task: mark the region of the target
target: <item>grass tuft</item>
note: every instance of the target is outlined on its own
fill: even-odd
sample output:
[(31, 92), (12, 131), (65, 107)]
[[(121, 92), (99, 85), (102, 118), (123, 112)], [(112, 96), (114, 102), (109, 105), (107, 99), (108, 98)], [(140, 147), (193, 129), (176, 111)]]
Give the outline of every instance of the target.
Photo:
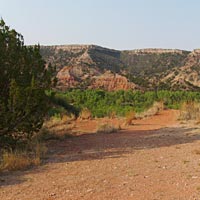
[(184, 102), (181, 106), (180, 111), (179, 120), (195, 120), (200, 121), (200, 103), (192, 101), (188, 102)]
[(29, 157), (28, 157), (26, 153), (18, 152), (4, 152), (2, 156), (2, 161), (0, 166), (0, 170), (6, 170), (11, 171), (24, 169), (30, 166), (31, 165), (31, 161)]
[(87, 120), (92, 119), (92, 115), (91, 111), (87, 108), (83, 108), (80, 114), (79, 118), (82, 120)]
[(154, 104), (148, 109), (143, 112), (138, 114), (136, 117), (139, 118), (143, 118), (150, 117), (156, 115), (161, 111), (164, 110), (164, 104), (161, 100), (161, 102), (154, 102)]
[(41, 159), (44, 158), (47, 151), (47, 150), (46, 146), (42, 143), (36, 142), (37, 141), (32, 141), (32, 142), (28, 144), (26, 149), (22, 150), (18, 150), (12, 151), (13, 150), (7, 151), (3, 151), (0, 161), (0, 171), (13, 171), (26, 169), (31, 166), (37, 166), (41, 164)]
[(134, 111), (130, 111), (126, 113), (125, 120), (125, 125), (132, 125), (132, 122), (135, 118), (135, 112)]
[(107, 133), (105, 134), (114, 133), (116, 132), (120, 129), (118, 128), (117, 128), (114, 126), (110, 124), (106, 123), (107, 124), (103, 124), (98, 127), (97, 132), (98, 133)]

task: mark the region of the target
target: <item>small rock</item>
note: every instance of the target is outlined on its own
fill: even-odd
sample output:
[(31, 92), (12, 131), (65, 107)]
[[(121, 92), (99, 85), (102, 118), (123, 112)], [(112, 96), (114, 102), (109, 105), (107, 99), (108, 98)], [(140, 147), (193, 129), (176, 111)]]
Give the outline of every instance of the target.
[(52, 193), (48, 195), (50, 196), (53, 197), (51, 196), (56, 196), (56, 193)]
[(192, 176), (192, 179), (197, 179), (199, 177), (197, 176)]
[(87, 192), (92, 192), (92, 189), (88, 189)]

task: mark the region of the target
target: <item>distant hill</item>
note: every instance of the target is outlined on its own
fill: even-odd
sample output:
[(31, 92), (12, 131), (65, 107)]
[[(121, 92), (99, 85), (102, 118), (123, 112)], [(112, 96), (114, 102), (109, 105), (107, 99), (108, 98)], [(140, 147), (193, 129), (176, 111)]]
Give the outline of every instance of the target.
[(101, 47), (94, 45), (61, 45), (59, 46), (41, 46), (41, 53), (46, 62), (50, 62), (56, 66), (57, 70), (58, 85), (57, 87), (62, 90), (65, 90), (69, 88), (99, 88), (111, 91), (113, 90), (126, 89), (154, 90), (156, 86), (159, 89), (182, 90), (197, 90), (200, 86), (200, 50), (197, 49), (191, 52), (182, 50), (172, 49), (143, 49), (124, 51), (120, 51)]

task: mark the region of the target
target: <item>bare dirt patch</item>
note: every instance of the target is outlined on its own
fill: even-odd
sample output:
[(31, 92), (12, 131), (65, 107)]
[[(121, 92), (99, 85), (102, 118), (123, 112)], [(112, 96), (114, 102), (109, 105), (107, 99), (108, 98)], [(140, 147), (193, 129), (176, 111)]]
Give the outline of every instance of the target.
[(141, 200), (196, 200), (200, 200), (200, 130), (199, 126), (191, 123), (183, 124), (176, 121), (177, 117), (177, 111), (168, 110), (162, 112), (158, 115), (142, 120), (133, 120), (133, 126), (129, 126), (116, 133), (107, 134), (99, 133), (94, 133), (98, 124), (107, 122), (115, 124), (124, 122), (122, 119), (106, 119), (82, 121), (77, 122), (74, 129), (76, 136), (65, 140), (50, 143), (48, 157), (42, 166), (25, 171), (21, 171), (0, 175), (0, 199), (5, 200), (63, 200), (67, 199), (72, 200), (84, 199), (97, 200), (111, 199), (122, 200), (126, 199)]

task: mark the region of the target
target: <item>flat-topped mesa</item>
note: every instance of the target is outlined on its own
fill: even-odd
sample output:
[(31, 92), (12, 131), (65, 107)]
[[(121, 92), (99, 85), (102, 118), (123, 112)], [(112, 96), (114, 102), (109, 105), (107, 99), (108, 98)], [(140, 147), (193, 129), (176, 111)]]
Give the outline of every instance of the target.
[(60, 49), (69, 51), (73, 50), (77, 50), (86, 49), (90, 48), (91, 45), (79, 45), (73, 44), (75, 45), (58, 45), (46, 46), (54, 49)]
[(59, 50), (69, 51), (73, 51), (88, 50), (96, 50), (103, 51), (116, 52), (120, 52), (117, 50), (111, 49), (103, 47), (96, 45), (91, 44), (89, 45), (83, 45), (74, 44), (70, 45), (59, 45), (45, 46), (41, 46), (45, 48), (46, 47)]
[(177, 49), (169, 49), (153, 48), (148, 48), (144, 49), (138, 49), (126, 51), (127, 52), (131, 54), (137, 54), (146, 53), (144, 54), (148, 53), (155, 54), (172, 53), (183, 54), (184, 51), (185, 53), (185, 51)]
[(194, 49), (193, 52), (199, 54), (200, 54), (200, 49)]

